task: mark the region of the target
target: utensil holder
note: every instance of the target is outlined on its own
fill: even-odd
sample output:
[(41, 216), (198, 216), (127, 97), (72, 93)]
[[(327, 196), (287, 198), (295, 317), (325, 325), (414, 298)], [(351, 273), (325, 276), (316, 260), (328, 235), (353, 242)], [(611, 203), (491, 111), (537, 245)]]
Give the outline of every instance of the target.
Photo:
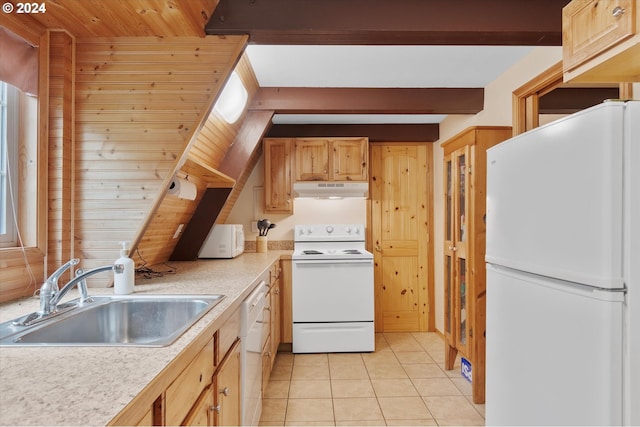
[(266, 236), (257, 236), (256, 239), (256, 252), (261, 253), (266, 253), (267, 251), (268, 245), (268, 241)]

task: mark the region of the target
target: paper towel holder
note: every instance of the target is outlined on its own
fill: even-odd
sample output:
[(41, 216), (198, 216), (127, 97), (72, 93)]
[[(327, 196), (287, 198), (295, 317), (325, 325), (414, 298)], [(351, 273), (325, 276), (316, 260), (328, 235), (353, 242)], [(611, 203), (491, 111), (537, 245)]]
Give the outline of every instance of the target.
[(167, 190), (167, 194), (173, 195), (179, 198), (184, 199), (191, 200), (195, 200), (197, 195), (197, 189), (196, 185), (188, 180), (189, 176), (187, 174), (184, 179), (176, 177), (173, 178)]

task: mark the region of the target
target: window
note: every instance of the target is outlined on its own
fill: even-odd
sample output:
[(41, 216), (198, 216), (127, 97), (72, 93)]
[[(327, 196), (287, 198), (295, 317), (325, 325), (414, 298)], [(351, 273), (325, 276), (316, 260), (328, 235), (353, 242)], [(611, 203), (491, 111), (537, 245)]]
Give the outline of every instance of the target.
[(17, 151), (19, 119), (18, 115), (19, 109), (19, 93), (16, 88), (4, 82), (0, 82), (0, 208), (0, 247), (12, 247), (17, 246), (17, 230), (15, 218), (16, 209), (14, 205), (17, 194)]

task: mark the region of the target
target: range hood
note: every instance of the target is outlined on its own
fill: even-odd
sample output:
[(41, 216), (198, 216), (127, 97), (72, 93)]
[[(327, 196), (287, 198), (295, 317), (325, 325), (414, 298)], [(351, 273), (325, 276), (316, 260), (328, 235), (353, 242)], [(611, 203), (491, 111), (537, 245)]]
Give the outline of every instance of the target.
[(368, 182), (315, 182), (294, 182), (293, 187), (294, 197), (299, 198), (364, 198), (368, 197)]

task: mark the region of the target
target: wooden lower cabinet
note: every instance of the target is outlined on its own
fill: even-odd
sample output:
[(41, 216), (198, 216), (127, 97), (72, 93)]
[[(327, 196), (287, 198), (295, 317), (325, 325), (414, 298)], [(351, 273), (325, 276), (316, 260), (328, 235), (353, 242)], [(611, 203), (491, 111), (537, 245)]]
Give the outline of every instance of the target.
[[(173, 380), (160, 376), (157, 382), (168, 385), (150, 384), (151, 390), (158, 390), (154, 402), (150, 403), (146, 400), (153, 395), (152, 392), (138, 396), (138, 400), (127, 410), (122, 412), (110, 425), (169, 426), (183, 425), (196, 426), (240, 426), (241, 416), (241, 398), (240, 309), (238, 308), (217, 331), (212, 332), (211, 338), (204, 344), (206, 337), (200, 337), (189, 347), (185, 349), (173, 364), (167, 366), (164, 375), (175, 376)], [(267, 385), (282, 334), (281, 306), (287, 306), (290, 320), (290, 303), (283, 302), (282, 277), (290, 277), (291, 263), (289, 258), (288, 275), (282, 275), (281, 260), (276, 261), (270, 268), (269, 283), (263, 329), (265, 337), (263, 344), (263, 388)]]
[(211, 386), (214, 369), (214, 339), (212, 338), (209, 342), (198, 354), (194, 359), (167, 389), (165, 393), (165, 425), (181, 425), (185, 419), (189, 415), (194, 404), (199, 398), (204, 390)]
[(235, 426), (240, 425), (241, 414), (240, 375), (240, 338), (233, 345), (222, 361), (214, 376), (214, 390), (213, 425), (218, 426)]

